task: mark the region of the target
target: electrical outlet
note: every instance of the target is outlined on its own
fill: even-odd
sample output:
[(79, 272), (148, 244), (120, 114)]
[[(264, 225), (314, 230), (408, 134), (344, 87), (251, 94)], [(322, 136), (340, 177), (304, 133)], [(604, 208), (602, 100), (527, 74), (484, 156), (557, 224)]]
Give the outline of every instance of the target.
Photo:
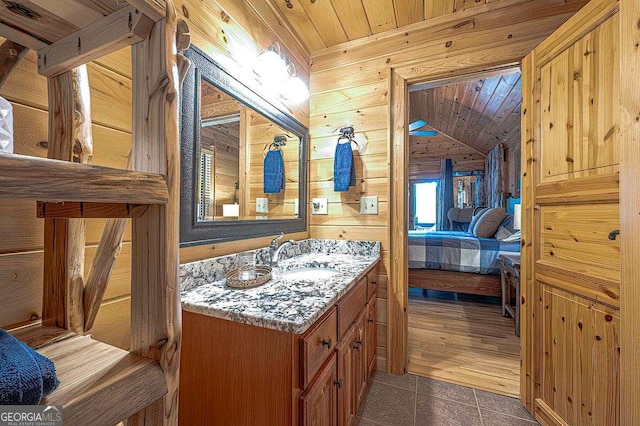
[(269, 209), (268, 208), (268, 198), (256, 198), (256, 213), (268, 213)]
[(327, 215), (328, 213), (328, 199), (326, 198), (313, 198), (312, 201), (312, 214), (317, 215)]
[(378, 215), (378, 196), (362, 196), (360, 203), (360, 213), (364, 215)]

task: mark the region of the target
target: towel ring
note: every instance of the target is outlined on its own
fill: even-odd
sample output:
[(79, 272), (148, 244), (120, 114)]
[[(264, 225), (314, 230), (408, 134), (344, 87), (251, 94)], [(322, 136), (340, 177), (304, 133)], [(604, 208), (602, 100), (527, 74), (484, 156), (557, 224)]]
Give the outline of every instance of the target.
[(338, 138), (337, 143), (339, 145), (341, 140), (347, 140), (351, 143), (355, 143), (358, 148), (359, 151), (360, 148), (358, 143), (354, 138), (354, 127), (350, 126), (346, 126), (348, 127), (343, 127), (339, 129), (339, 130), (341, 134)]
[(268, 151), (273, 149), (274, 151), (279, 150), (280, 150), (282, 146), (286, 146), (287, 136), (283, 134), (279, 134), (274, 137), (273, 142), (269, 145), (265, 151)]

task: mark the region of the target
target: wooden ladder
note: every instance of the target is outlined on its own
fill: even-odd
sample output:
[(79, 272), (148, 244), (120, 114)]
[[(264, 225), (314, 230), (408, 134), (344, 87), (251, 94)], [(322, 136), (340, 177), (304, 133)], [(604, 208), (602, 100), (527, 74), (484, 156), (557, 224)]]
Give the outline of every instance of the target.
[[(42, 320), (13, 330), (12, 334), (54, 361), (61, 385), (40, 404), (63, 405), (64, 424), (114, 424), (126, 420), (131, 424), (177, 424), (178, 380), (181, 340), (181, 318), (178, 275), (179, 259), (179, 82), (189, 63), (178, 51), (189, 47), (188, 28), (183, 21), (178, 22), (172, 1), (138, 0), (131, 0), (130, 4), (79, 30), (38, 50), (39, 72), (49, 78), (49, 132), (48, 159), (0, 153), (0, 198), (38, 200), (37, 216), (45, 220), (45, 251)], [(132, 45), (133, 93), (133, 142), (128, 171), (89, 165), (92, 153), (89, 88), (84, 64), (128, 45)], [(99, 342), (84, 334), (90, 330), (102, 300), (124, 230), (126, 219), (132, 219), (131, 321), (131, 349), (127, 351)], [(94, 264), (86, 286), (84, 278), (85, 218), (109, 218), (98, 251), (103, 250), (102, 260)], [(0, 78), (0, 86), (6, 78), (6, 72)]]

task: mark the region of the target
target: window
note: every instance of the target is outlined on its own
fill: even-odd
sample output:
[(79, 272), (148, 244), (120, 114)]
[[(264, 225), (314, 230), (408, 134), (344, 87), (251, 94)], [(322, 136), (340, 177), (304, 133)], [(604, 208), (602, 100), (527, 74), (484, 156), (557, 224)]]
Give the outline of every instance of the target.
[(427, 228), (433, 227), (437, 221), (437, 205), (438, 181), (427, 181), (425, 182), (416, 183), (414, 187), (415, 201), (415, 210), (414, 215), (416, 227)]

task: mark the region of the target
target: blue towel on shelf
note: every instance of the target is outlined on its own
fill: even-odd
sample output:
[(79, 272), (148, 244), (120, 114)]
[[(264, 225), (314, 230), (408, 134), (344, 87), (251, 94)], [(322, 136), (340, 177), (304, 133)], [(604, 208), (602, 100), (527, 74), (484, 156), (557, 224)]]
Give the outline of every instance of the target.
[(354, 163), (353, 152), (351, 147), (351, 143), (337, 143), (334, 159), (334, 192), (343, 192), (348, 191), (349, 186), (356, 186), (356, 180)]
[(58, 387), (59, 382), (57, 378), (54, 363), (25, 344), (19, 341), (0, 328), (0, 405), (36, 405), (45, 397)]
[(264, 171), (263, 178), (264, 194), (276, 194), (281, 192), (284, 187), (285, 181), (283, 153), (279, 150), (269, 150), (266, 155), (264, 161)]

